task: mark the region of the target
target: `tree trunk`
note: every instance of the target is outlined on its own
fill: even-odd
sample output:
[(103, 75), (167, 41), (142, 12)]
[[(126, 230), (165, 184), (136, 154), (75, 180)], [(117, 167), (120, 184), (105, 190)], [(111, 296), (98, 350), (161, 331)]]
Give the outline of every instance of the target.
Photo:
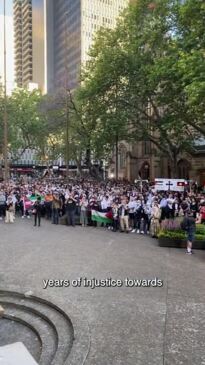
[(88, 169), (90, 174), (92, 175), (92, 169), (91, 156), (91, 152), (90, 148), (87, 148), (86, 153), (86, 165)]
[(115, 148), (116, 152), (116, 157), (115, 166), (116, 164), (115, 168), (116, 172), (115, 170), (115, 177), (117, 181), (119, 176), (119, 171), (118, 156), (119, 149), (118, 146), (118, 134), (116, 134), (116, 144)]
[(82, 169), (81, 164), (76, 158), (76, 162), (78, 174), (81, 178), (82, 175)]
[(177, 165), (178, 161), (177, 154), (175, 153), (173, 153), (171, 164), (171, 174), (172, 178), (178, 178), (178, 167)]

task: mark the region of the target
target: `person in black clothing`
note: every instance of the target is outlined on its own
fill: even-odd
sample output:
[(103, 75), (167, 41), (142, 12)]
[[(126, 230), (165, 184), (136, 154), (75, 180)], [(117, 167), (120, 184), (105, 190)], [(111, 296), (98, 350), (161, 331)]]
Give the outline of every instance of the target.
[(196, 220), (198, 209), (198, 205), (195, 197), (192, 196), (190, 206), (190, 210), (192, 211), (193, 215), (193, 216)]
[(75, 220), (76, 204), (76, 200), (73, 195), (73, 194), (70, 193), (66, 201), (66, 207), (67, 219), (68, 225), (73, 225), (71, 226), (75, 227)]
[(6, 195), (4, 191), (2, 190), (0, 190), (0, 220), (2, 220), (6, 213), (5, 214), (6, 210)]
[(37, 222), (38, 222), (38, 226), (40, 227), (41, 221), (42, 205), (41, 207), (41, 198), (39, 197), (35, 203), (33, 207), (34, 221), (34, 226), (37, 226)]
[(196, 228), (196, 224), (195, 219), (193, 216), (193, 215), (192, 211), (188, 210), (185, 212), (185, 216), (181, 224), (181, 228), (186, 232), (187, 236), (187, 249), (186, 253), (190, 255), (193, 253), (192, 250), (192, 245), (195, 238)]
[(63, 216), (64, 216), (65, 212), (66, 214), (65, 203), (66, 203), (65, 194), (61, 193), (59, 196), (60, 202), (61, 200), (61, 210), (60, 215)]

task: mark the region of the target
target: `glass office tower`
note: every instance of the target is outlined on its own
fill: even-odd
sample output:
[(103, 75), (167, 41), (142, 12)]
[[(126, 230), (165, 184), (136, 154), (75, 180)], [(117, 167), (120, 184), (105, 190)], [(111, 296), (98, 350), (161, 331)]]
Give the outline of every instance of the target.
[(72, 89), (77, 85), (80, 64), (81, 62), (81, 0), (54, 0), (54, 17), (53, 21), (54, 29), (54, 81), (55, 87), (62, 87), (67, 86)]
[(54, 67), (55, 87), (62, 87), (66, 84), (72, 89), (76, 87), (79, 81), (80, 68), (89, 58), (88, 51), (92, 43), (97, 30), (101, 27), (114, 28), (116, 25), (116, 21), (119, 15), (128, 4), (130, 0), (54, 0)]
[(16, 79), (18, 86), (27, 86), (32, 83), (37, 86), (45, 93), (55, 92), (56, 89), (66, 87), (73, 89), (78, 85), (79, 81), (80, 68), (89, 58), (88, 51), (92, 43), (97, 30), (101, 27), (114, 28), (116, 25), (116, 20), (121, 12), (128, 4), (130, 0), (14, 0), (15, 49), (15, 57)]

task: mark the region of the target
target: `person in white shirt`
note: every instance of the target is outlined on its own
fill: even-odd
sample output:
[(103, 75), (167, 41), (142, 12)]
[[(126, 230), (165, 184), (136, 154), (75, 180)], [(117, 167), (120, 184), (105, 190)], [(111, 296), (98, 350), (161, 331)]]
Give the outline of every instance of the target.
[(163, 196), (160, 202), (160, 205), (159, 206), (161, 210), (161, 220), (165, 220), (163, 219), (167, 218), (167, 213), (168, 209), (167, 200), (166, 196)]
[(102, 212), (107, 212), (108, 208), (111, 206), (109, 197), (108, 196), (104, 196), (102, 200), (101, 201), (101, 206)]
[(119, 214), (120, 222), (121, 232), (127, 231), (125, 232), (128, 233), (129, 233), (129, 210), (126, 197), (123, 200), (122, 198), (122, 202), (119, 208)]
[(14, 223), (14, 205), (12, 200), (12, 196), (8, 196), (6, 203), (6, 214), (5, 223)]
[(80, 202), (80, 209), (81, 207), (80, 214), (80, 222), (83, 227), (87, 226), (88, 222), (87, 210), (88, 206), (88, 201), (85, 194), (84, 196), (83, 194), (83, 196)]

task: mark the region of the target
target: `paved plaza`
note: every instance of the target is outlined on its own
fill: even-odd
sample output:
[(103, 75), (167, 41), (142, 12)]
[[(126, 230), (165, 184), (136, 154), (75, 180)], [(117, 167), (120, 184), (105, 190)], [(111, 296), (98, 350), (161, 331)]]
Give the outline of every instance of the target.
[[(189, 256), (185, 254), (184, 250), (178, 249), (161, 248), (157, 246), (157, 241), (145, 236), (134, 234), (126, 234), (114, 233), (103, 228), (55, 226), (44, 220), (41, 228), (33, 227), (33, 221), (17, 219), (13, 225), (0, 224), (0, 289), (23, 293), (30, 292), (37, 296), (45, 298), (61, 307), (80, 313), (76, 320), (86, 322), (87, 333), (82, 333), (82, 337), (86, 336), (86, 359), (76, 361), (76, 365), (80, 364), (89, 365), (205, 365), (205, 251), (195, 251), (195, 255)], [(122, 285), (118, 287), (110, 286), (91, 288), (85, 286), (85, 279), (106, 279), (121, 280)], [(163, 281), (163, 286), (154, 287), (154, 280), (150, 287), (127, 287), (125, 279), (158, 279)], [(11, 327), (8, 323), (1, 326), (0, 319), (0, 346), (6, 345), (13, 337)], [(29, 334), (25, 345), (38, 361), (38, 345), (29, 343)], [(64, 286), (54, 287), (51, 281), (45, 290), (47, 280), (65, 280)], [(66, 280), (75, 283), (78, 278), (82, 278), (80, 287), (66, 286)], [(76, 323), (79, 327), (77, 332), (80, 336), (81, 323)], [(21, 330), (19, 326), (17, 331), (21, 341)]]

